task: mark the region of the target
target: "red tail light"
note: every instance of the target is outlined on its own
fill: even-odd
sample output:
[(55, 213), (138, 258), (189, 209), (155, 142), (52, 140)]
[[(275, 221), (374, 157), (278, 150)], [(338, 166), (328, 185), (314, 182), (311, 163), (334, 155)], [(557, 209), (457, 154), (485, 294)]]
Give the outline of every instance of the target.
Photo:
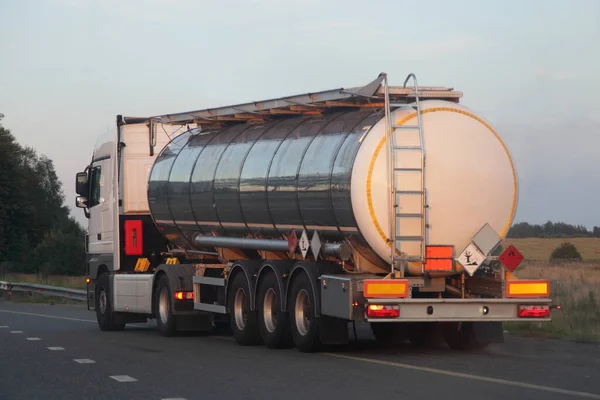
[(518, 315), (522, 318), (546, 318), (550, 317), (550, 307), (546, 305), (520, 305)]
[(369, 305), (367, 308), (367, 317), (372, 318), (396, 318), (400, 316), (399, 306), (378, 305)]
[(186, 292), (178, 291), (177, 293), (176, 291), (174, 296), (176, 300), (192, 300), (194, 297), (194, 293), (192, 292)]

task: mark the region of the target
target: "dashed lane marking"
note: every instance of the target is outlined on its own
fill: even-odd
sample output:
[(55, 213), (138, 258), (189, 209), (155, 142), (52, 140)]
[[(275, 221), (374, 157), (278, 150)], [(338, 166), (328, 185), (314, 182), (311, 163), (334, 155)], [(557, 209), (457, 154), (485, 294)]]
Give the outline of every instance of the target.
[(524, 388), (579, 397), (595, 399), (600, 399), (600, 394), (589, 393), (557, 388), (553, 387), (538, 385), (521, 382), (489, 377), (432, 368), (375, 359), (351, 356), (332, 353), (322, 353), (325, 355), (345, 359), (383, 365), (400, 368), (419, 371), (431, 373), (480, 381)]
[(41, 314), (24, 312), (5, 310), (0, 310), (0, 312), (7, 313), (33, 316), (49, 318), (67, 320), (92, 323), (97, 323), (97, 321), (95, 320), (91, 320), (75, 318), (58, 316), (47, 315)]
[(82, 364), (91, 364), (95, 363), (95, 361), (90, 359), (74, 359), (75, 362)]
[(119, 382), (133, 382), (138, 380), (128, 375), (117, 375), (115, 376), (111, 376), (109, 377)]
[(62, 347), (47, 347), (48, 350), (55, 351), (61, 351), (66, 350)]
[(15, 331), (10, 331), (10, 333), (15, 334), (20, 334), (24, 332), (19, 330), (13, 330)]
[(10, 327), (6, 325), (2, 325), (1, 327), (0, 325), (0, 329), (3, 328), (8, 328)]
[(29, 337), (25, 339), (28, 339), (26, 340), (33, 341), (39, 341), (42, 339), (38, 337)]

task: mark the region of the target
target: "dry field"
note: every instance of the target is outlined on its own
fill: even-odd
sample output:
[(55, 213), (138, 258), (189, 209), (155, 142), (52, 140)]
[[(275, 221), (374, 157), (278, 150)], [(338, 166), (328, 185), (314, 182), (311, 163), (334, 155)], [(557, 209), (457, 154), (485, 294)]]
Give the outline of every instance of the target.
[(549, 239), (533, 238), (525, 239), (508, 239), (504, 241), (504, 247), (510, 244), (514, 245), (524, 256), (526, 260), (544, 261), (548, 261), (553, 250), (565, 242), (573, 243), (579, 251), (584, 261), (596, 261), (600, 262), (600, 238), (553, 238)]

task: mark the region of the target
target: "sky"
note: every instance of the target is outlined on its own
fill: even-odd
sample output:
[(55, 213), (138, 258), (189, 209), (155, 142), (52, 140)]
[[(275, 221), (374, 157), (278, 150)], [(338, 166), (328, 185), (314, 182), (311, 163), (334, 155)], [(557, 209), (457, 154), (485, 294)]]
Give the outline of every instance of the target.
[[(414, 71), (422, 85), (452, 87), (464, 93), (462, 103), (494, 124), (512, 153), (519, 173), (519, 203), (515, 222), (543, 223), (549, 220), (588, 226), (600, 224), (600, 0), (409, 1), (399, 0), (244, 0), (0, 0), (0, 112), (5, 115), (2, 125), (11, 130), (21, 144), (28, 145), (53, 159), (69, 206), (80, 223), (87, 224), (82, 210), (75, 208), (74, 175), (88, 164), (98, 136), (114, 128), (116, 115), (151, 116), (344, 87), (361, 86), (375, 79), (380, 72), (387, 72), (393, 85), (401, 85), (407, 74)], [(473, 157), (474, 167), (485, 160), (485, 153)]]

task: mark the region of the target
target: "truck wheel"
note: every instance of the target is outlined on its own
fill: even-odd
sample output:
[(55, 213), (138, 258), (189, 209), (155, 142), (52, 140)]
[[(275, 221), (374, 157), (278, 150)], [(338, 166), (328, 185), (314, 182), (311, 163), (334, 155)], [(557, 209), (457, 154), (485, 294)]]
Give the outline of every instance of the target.
[(480, 340), (476, 337), (473, 323), (465, 322), (447, 322), (441, 324), (440, 327), (441, 333), (449, 347), (454, 350), (478, 350), (482, 349), (488, 345), (488, 343)]
[(266, 347), (274, 349), (275, 348), (288, 347), (292, 344), (292, 340), (288, 318), (289, 313), (281, 311), (281, 290), (276, 277), (273, 273), (268, 273), (260, 283), (258, 291), (258, 300), (257, 304), (259, 328), (261, 337)]
[(124, 329), (125, 323), (114, 323), (115, 313), (113, 310), (111, 296), (111, 292), (109, 275), (105, 273), (101, 274), (96, 283), (95, 294), (95, 305), (98, 324), (102, 331), (119, 331)]
[(237, 343), (244, 346), (258, 344), (260, 338), (258, 333), (257, 320), (257, 312), (250, 310), (251, 291), (244, 273), (238, 273), (235, 276), (229, 288), (228, 297), (228, 304), (230, 308), (230, 323), (233, 335)]
[(391, 345), (396, 344), (402, 343), (407, 337), (406, 326), (402, 323), (391, 323), (382, 322), (378, 323), (370, 323), (371, 330), (373, 334), (378, 342)]
[(292, 283), (288, 301), (289, 307), (291, 332), (295, 346), (302, 352), (312, 352), (316, 350), (321, 346), (321, 342), (319, 332), (319, 321), (315, 314), (315, 300), (309, 278), (305, 272), (297, 275)]
[(172, 295), (167, 275), (162, 275), (159, 279), (153, 296), (154, 304), (155, 316), (159, 333), (164, 337), (173, 336), (176, 332), (176, 316), (173, 314), (171, 301)]
[(424, 347), (433, 344), (435, 339), (436, 331), (435, 329), (436, 327), (435, 323), (427, 322), (418, 322), (416, 323), (409, 323), (408, 327), (407, 335), (410, 342), (415, 346), (420, 347)]

